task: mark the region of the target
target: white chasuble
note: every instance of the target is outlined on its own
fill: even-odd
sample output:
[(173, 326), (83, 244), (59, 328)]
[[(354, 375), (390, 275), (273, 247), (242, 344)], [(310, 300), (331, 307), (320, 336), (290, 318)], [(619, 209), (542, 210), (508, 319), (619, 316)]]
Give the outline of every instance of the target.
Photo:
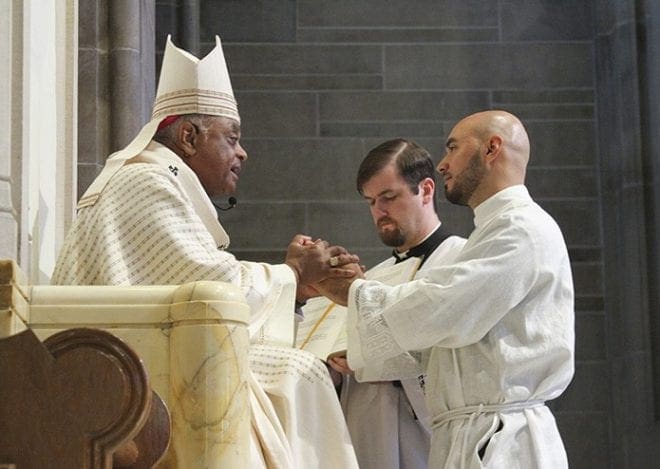
[[(250, 379), (253, 438), (253, 467), (286, 468), (306, 467), (301, 462), (311, 460), (318, 467), (335, 468), (318, 457), (331, 451), (335, 456), (328, 463), (339, 462), (344, 468), (357, 466), (341, 411), (324, 366), (319, 363), (311, 363), (307, 354), (292, 349), (294, 328), (295, 275), (288, 266), (240, 261), (223, 249), (229, 245), (229, 238), (216, 218), (215, 210), (196, 176), (178, 156), (162, 145), (153, 142), (141, 154), (126, 162), (105, 187), (95, 204), (81, 208), (61, 251), (52, 279), (54, 284), (97, 285), (176, 285), (199, 280), (211, 280), (228, 282), (241, 288), (251, 309), (249, 332), (251, 341), (250, 360), (254, 363), (256, 352), (260, 363), (268, 362), (270, 367), (286, 370), (278, 379), (265, 378), (263, 373), (254, 371)], [(305, 419), (315, 417), (320, 411), (329, 422), (323, 426), (313, 425)], [(325, 371), (325, 377), (315, 375), (313, 382), (308, 378), (313, 371)], [(306, 408), (319, 405), (320, 398), (327, 399), (322, 410)], [(271, 353), (264, 357), (261, 350), (268, 346)]]
[(574, 312), (572, 279), (567, 250), (560, 230), (555, 221), (532, 200), (524, 186), (514, 186), (500, 192), (475, 208), (475, 228), (457, 259), (449, 265), (431, 266), (413, 282), (392, 287), (371, 281), (355, 280), (349, 294), (348, 323), (348, 361), (352, 369), (375, 365), (391, 374), (407, 351), (420, 352), (427, 375), (425, 388), (427, 405), (432, 417), (432, 432), (429, 468), (456, 468), (559, 469), (568, 467), (566, 455), (553, 415), (544, 402), (558, 397), (570, 383), (574, 372)]

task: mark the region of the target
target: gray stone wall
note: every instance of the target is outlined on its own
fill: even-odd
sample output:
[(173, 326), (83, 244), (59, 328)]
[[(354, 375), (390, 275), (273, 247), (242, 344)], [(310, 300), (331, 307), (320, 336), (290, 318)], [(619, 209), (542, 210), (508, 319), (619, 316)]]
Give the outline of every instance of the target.
[[(575, 380), (563, 397), (551, 403), (567, 447), (572, 468), (608, 468), (610, 457), (610, 390), (603, 297), (603, 262), (597, 143), (594, 13), (592, 1), (458, 0), (382, 1), (319, 0), (251, 1), (199, 1), (199, 17), (188, 22), (199, 30), (200, 53), (206, 53), (212, 47), (214, 34), (221, 36), (242, 119), (244, 144), (250, 156), (241, 177), (237, 207), (222, 217), (232, 237), (231, 249), (239, 258), (281, 262), (285, 246), (294, 233), (303, 232), (342, 244), (358, 253), (369, 266), (387, 254), (375, 234), (366, 204), (355, 193), (355, 171), (366, 152), (381, 141), (398, 136), (412, 138), (427, 147), (437, 161), (444, 153), (444, 139), (454, 123), (464, 115), (487, 108), (504, 108), (518, 115), (527, 126), (533, 146), (527, 184), (532, 194), (559, 222), (570, 248), (576, 289), (577, 362)], [(175, 42), (187, 27), (174, 18), (184, 2), (157, 1), (157, 49), (162, 50), (165, 34), (172, 32)], [(466, 235), (472, 230), (472, 214), (466, 209), (441, 202), (440, 216), (454, 232)]]
[(612, 413), (612, 433), (611, 468), (642, 468), (654, 466), (660, 457), (660, 299), (659, 241), (660, 211), (660, 135), (658, 118), (660, 78), (659, 60), (660, 6), (657, 1), (599, 1), (595, 2), (596, 19), (598, 142), (603, 214), (604, 280), (606, 285), (605, 310), (608, 325), (607, 345), (610, 370)]

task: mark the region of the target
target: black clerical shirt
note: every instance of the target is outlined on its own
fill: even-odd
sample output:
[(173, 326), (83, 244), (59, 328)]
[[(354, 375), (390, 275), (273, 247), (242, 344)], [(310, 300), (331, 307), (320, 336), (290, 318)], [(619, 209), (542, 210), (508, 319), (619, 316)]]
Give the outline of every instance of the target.
[(446, 232), (441, 225), (432, 233), (423, 242), (403, 253), (398, 253), (395, 248), (392, 253), (395, 258), (397, 263), (404, 261), (412, 257), (417, 257), (421, 258), (420, 268), (430, 255), (444, 240), (448, 238), (451, 234)]

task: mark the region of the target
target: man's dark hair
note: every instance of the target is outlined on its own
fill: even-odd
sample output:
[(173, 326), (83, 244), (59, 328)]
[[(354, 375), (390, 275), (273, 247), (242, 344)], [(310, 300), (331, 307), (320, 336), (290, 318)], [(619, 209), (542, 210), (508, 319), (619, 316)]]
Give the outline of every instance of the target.
[[(369, 151), (359, 167), (357, 177), (357, 189), (361, 196), (364, 184), (394, 160), (400, 176), (406, 181), (413, 194), (419, 193), (419, 183), (426, 178), (430, 178), (436, 183), (436, 172), (435, 167), (428, 151), (413, 141), (401, 138), (397, 138), (382, 143)], [(437, 212), (437, 202), (434, 195), (434, 207)]]

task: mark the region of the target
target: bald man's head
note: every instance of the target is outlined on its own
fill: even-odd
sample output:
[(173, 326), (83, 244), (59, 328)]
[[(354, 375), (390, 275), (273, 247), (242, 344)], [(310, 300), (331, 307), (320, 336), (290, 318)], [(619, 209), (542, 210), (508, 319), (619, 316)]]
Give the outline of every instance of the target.
[(503, 189), (512, 185), (523, 184), (530, 151), (529, 139), (523, 125), (517, 117), (505, 111), (497, 110), (489, 110), (476, 113), (462, 119), (453, 129), (447, 141), (447, 154), (439, 164), (438, 169), (445, 177), (445, 193), (449, 201), (474, 207), (490, 196)]
[(529, 160), (530, 146), (528, 135), (521, 121), (514, 115), (508, 112), (500, 110), (489, 110), (476, 113), (462, 120), (473, 123), (475, 135), (485, 141), (495, 135), (502, 137), (508, 156), (512, 164), (520, 167), (524, 171)]

